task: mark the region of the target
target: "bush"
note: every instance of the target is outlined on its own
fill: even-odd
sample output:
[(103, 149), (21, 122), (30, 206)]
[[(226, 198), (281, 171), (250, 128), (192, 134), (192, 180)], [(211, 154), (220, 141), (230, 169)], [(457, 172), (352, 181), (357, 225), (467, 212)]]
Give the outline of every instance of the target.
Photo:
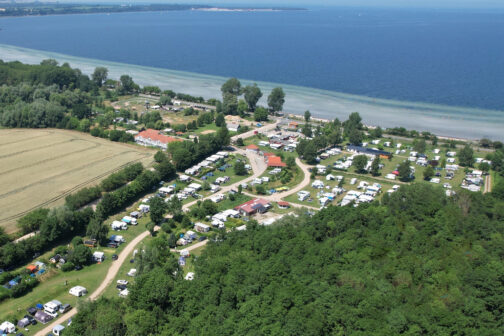
[(61, 266), (61, 270), (64, 272), (68, 272), (73, 270), (75, 269), (75, 265), (71, 262), (67, 262)]
[(101, 196), (101, 189), (98, 185), (94, 187), (86, 188), (82, 189), (75, 193), (70, 195), (65, 198), (66, 205), (72, 210), (76, 210), (100, 198)]

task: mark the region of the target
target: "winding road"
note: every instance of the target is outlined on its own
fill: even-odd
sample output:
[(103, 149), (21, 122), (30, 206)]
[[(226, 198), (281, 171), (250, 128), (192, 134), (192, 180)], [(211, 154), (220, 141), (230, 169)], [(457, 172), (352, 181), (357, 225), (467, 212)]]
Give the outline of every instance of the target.
[[(119, 253), (118, 258), (109, 268), (105, 277), (98, 287), (87, 298), (94, 301), (100, 296), (116, 277), (123, 263), (129, 259), (129, 257), (140, 242), (150, 235), (149, 231), (145, 231), (129, 242), (123, 250)], [(219, 193), (224, 193), (237, 188), (240, 184), (245, 183), (261, 176), (265, 171), (267, 167), (263, 157), (258, 154), (247, 151), (241, 149), (235, 148), (235, 153), (247, 155), (254, 174), (245, 179), (228, 186), (223, 187)], [(284, 197), (288, 196), (304, 188), (310, 181), (310, 175), (308, 170), (309, 166), (305, 165), (297, 158), (296, 163), (300, 166), (304, 173), (304, 179), (299, 185), (285, 193), (263, 197), (273, 201), (277, 201)], [(71, 311), (61, 316), (35, 334), (37, 336), (44, 336), (52, 332), (52, 330), (56, 325), (60, 324), (65, 326), (67, 320), (77, 314), (78, 310), (75, 306)], [(255, 131), (251, 131), (232, 137), (233, 142), (238, 138), (245, 138), (253, 136)], [(268, 131), (275, 128), (277, 124), (269, 124), (256, 130), (260, 132)], [(186, 249), (190, 251), (206, 244), (208, 240), (192, 245)], [(189, 202), (182, 207), (184, 211), (188, 209), (198, 201)], [(208, 199), (212, 196), (208, 196), (203, 199)], [(159, 230), (158, 226), (155, 230)]]

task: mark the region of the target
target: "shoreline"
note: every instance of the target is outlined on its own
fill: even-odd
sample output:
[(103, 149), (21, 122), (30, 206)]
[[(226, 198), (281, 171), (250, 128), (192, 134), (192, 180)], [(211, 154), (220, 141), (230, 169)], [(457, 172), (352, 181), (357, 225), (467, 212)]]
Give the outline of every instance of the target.
[(279, 7), (263, 8), (248, 8), (228, 7), (230, 8), (222, 7), (198, 7), (199, 5), (188, 8), (180, 9), (164, 9), (142, 10), (105, 11), (89, 12), (76, 12), (60, 13), (40, 14), (10, 15), (0, 15), (0, 20), (3, 18), (17, 18), (36, 17), (55, 16), (78, 15), (89, 15), (104, 14), (106, 15), (128, 13), (153, 13), (189, 11), (208, 12), (219, 12), (223, 13), (228, 12), (272, 12), (295, 11), (307, 11), (310, 9), (304, 8), (283, 8)]
[[(472, 140), (484, 138), (504, 141), (504, 111), (489, 110), (390, 100), (349, 94), (338, 92), (283, 84), (239, 79), (244, 86), (257, 82), (264, 95), (259, 104), (265, 104), (270, 90), (277, 86), (282, 86), (286, 94), (285, 114), (302, 115), (305, 110), (310, 110), (314, 118), (345, 120), (351, 112), (359, 112), (366, 124), (379, 126), (383, 128), (404, 127), (411, 130), (428, 131), (440, 137), (454, 138)], [(24, 63), (38, 64), (42, 59), (53, 58), (62, 63), (67, 62), (72, 66), (80, 69), (86, 74), (91, 74), (96, 66), (104, 66), (109, 68), (109, 78), (118, 78), (123, 74), (128, 74), (140, 85), (156, 85), (163, 89), (170, 89), (180, 92), (202, 97), (206, 99), (220, 97), (220, 87), (228, 78), (217, 76), (113, 62), (73, 56), (0, 44), (0, 58), (6, 61), (20, 61)]]

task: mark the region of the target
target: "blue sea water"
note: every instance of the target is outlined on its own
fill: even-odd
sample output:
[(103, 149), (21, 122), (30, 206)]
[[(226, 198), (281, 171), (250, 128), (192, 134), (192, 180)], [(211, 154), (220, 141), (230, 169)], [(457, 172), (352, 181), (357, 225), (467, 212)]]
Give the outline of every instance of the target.
[(0, 20), (0, 43), (82, 57), (205, 74), (295, 85), (379, 98), (499, 110), (504, 110), (504, 13), (430, 11), (426, 10), (364, 9), (333, 8), (304, 11), (263, 12), (206, 12), (192, 11), (107, 14), (4, 18)]

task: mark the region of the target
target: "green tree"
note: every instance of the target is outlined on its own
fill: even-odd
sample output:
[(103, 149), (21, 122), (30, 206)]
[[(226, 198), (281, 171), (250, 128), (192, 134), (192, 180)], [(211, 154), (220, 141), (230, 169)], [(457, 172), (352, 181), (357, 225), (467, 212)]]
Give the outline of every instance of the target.
[(245, 115), (245, 112), (247, 112), (248, 106), (246, 102), (244, 100), (240, 99), (238, 102), (237, 109), (238, 115), (243, 116)]
[(382, 137), (383, 133), (383, 132), (382, 128), (378, 126), (370, 131), (370, 134), (372, 137), (377, 139)]
[(419, 153), (425, 153), (426, 149), (426, 143), (425, 139), (419, 139), (421, 140), (416, 140), (414, 144), (413, 149)]
[(358, 155), (354, 157), (352, 164), (355, 168), (355, 171), (358, 173), (364, 173), (366, 172), (365, 168), (367, 164), (368, 160), (366, 155)]
[(270, 109), (274, 112), (282, 111), (284, 103), (285, 103), (285, 94), (282, 88), (278, 87), (273, 89), (268, 97), (268, 105)]
[(433, 177), (435, 173), (433, 167), (430, 165), (424, 170), (423, 174), (424, 180), (429, 180)]
[(223, 113), (226, 115), (236, 115), (238, 111), (238, 101), (237, 96), (227, 92), (223, 94), (223, 104), (222, 102)]
[(154, 236), (155, 230), (156, 223), (155, 225), (155, 223), (151, 221), (151, 222), (146, 223), (146, 228), (149, 232), (151, 236)]
[(236, 141), (236, 145), (239, 146), (244, 146), (244, 142), (242, 138), (238, 138)]
[(263, 95), (259, 87), (255, 83), (251, 86), (246, 86), (243, 90), (244, 94), (244, 98), (247, 104), (250, 111), (255, 111), (258, 102)]
[(166, 204), (162, 198), (158, 197), (153, 197), (149, 203), (150, 207), (150, 218), (152, 222), (156, 225), (160, 225), (163, 222), (166, 209)]
[(317, 149), (313, 141), (309, 141), (304, 148), (303, 157), (308, 163), (313, 163), (316, 161), (317, 153)]
[(221, 91), (224, 97), (225, 94), (230, 94), (235, 96), (239, 96), (241, 93), (241, 85), (240, 81), (236, 78), (231, 78), (225, 82), (221, 87)]
[(225, 118), (223, 113), (218, 113), (215, 120), (215, 124), (218, 128), (219, 127), (225, 126)]
[(166, 159), (155, 165), (154, 166), (154, 167), (159, 174), (159, 177), (164, 180), (169, 180), (173, 179), (176, 175), (176, 170), (172, 163), (167, 159)]
[[(155, 316), (152, 311), (140, 310), (135, 310), (125, 315), (124, 320), (128, 330), (126, 336), (138, 336), (155, 335), (157, 334), (157, 330), (156, 326), (158, 325), (157, 320)], [(158, 288), (153, 288), (154, 290)]]
[(286, 160), (286, 164), (289, 169), (292, 169), (296, 167), (296, 163), (294, 157), (292, 156), (288, 156)]
[(458, 155), (459, 161), (461, 166), (468, 167), (472, 167), (472, 166), (474, 162), (474, 152), (470, 145), (466, 144), (459, 152)]
[(71, 245), (75, 248), (76, 246), (84, 244), (83, 243), (83, 241), (82, 237), (78, 236), (75, 236), (71, 241)]
[(412, 173), (409, 161), (404, 161), (399, 165), (398, 169), (399, 175), (399, 179), (404, 182), (410, 181)]
[(180, 200), (175, 196), (176, 197), (172, 197), (167, 203), (167, 209), (166, 207), (167, 212), (175, 217), (181, 213), (182, 211), (182, 204)]
[(311, 124), (307, 123), (305, 123), (302, 128), (301, 130), (302, 134), (306, 136), (307, 137), (312, 137), (313, 135), (312, 128)]
[(372, 163), (371, 167), (370, 172), (372, 176), (379, 176), (380, 174), (379, 170), (380, 162), (380, 157), (377, 155), (376, 155), (372, 162)]
[(256, 192), (257, 194), (264, 195), (266, 194), (266, 190), (264, 186), (260, 184), (255, 186)]
[(92, 79), (98, 87), (101, 87), (103, 84), (107, 79), (108, 73), (108, 69), (104, 67), (96, 67), (92, 75)]
[(226, 126), (220, 127), (216, 134), (216, 138), (219, 142), (221, 146), (221, 147), (228, 146), (230, 143), (230, 138), (229, 131)]
[(163, 151), (159, 150), (158, 150), (154, 156), (154, 158), (155, 162), (159, 163), (167, 159), (166, 155)]
[(351, 144), (355, 145), (359, 145), (362, 143), (363, 137), (363, 133), (356, 128), (355, 128), (351, 130), (349, 134), (349, 140)]
[(120, 78), (120, 85), (121, 83), (120, 90), (121, 94), (127, 94), (133, 92), (133, 91), (135, 88), (135, 84), (133, 80), (130, 76), (126, 75), (122, 75)]
[(99, 218), (93, 217), (87, 226), (86, 230), (86, 234), (89, 238), (94, 239), (96, 239), (102, 246), (106, 244), (108, 236), (109, 228), (109, 226), (103, 224), (103, 222), (98, 219)]
[(490, 171), (490, 167), (491, 168), (489, 163), (485, 162), (481, 162), (479, 165), (479, 168), (482, 172), (487, 173)]
[(176, 246), (177, 238), (174, 234), (170, 234), (168, 241), (168, 244), (170, 248), (175, 248)]
[(259, 106), (255, 109), (254, 114), (254, 120), (257, 121), (267, 121), (269, 115), (267, 109), (264, 108), (260, 106)]
[(234, 171), (236, 175), (241, 176), (247, 175), (247, 170), (243, 161), (238, 161), (240, 162), (236, 162), (234, 166)]
[(92, 258), (92, 254), (90, 249), (87, 247), (83, 245), (79, 245), (74, 248), (74, 250), (70, 253), (69, 258), (69, 260), (67, 260), (77, 266), (82, 266), (87, 265), (91, 262)]
[(309, 122), (311, 118), (311, 114), (309, 110), (306, 110), (304, 113), (304, 118), (307, 123)]

